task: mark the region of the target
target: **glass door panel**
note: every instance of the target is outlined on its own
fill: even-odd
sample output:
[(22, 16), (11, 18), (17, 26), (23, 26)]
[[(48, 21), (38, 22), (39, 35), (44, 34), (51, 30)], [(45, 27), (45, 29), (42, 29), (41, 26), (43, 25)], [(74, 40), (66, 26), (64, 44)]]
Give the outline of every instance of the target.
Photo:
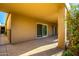
[(41, 24), (37, 24), (37, 37), (42, 37), (42, 25)]
[(43, 25), (42, 31), (43, 29), (42, 35), (45, 36), (47, 35), (47, 26), (45, 25)]

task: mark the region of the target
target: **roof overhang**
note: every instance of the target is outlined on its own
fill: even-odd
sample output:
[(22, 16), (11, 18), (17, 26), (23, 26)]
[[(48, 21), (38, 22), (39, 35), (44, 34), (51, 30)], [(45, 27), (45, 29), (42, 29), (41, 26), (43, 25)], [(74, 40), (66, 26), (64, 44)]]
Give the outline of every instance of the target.
[(57, 21), (58, 17), (57, 19), (59, 13), (59, 9), (60, 11), (65, 4), (63, 3), (0, 3), (0, 10), (4, 12), (12, 13), (21, 14), (21, 15), (34, 18), (47, 21), (50, 22), (55, 22), (53, 23), (57, 22)]

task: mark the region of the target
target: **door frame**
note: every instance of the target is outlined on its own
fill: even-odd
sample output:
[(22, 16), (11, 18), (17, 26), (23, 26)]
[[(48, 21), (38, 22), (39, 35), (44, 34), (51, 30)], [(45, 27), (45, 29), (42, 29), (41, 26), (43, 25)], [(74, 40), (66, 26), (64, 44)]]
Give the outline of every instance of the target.
[[(36, 23), (36, 38), (43, 38), (48, 36), (48, 24), (42, 23)], [(47, 29), (47, 35), (41, 37), (37, 37), (37, 24), (46, 25)]]

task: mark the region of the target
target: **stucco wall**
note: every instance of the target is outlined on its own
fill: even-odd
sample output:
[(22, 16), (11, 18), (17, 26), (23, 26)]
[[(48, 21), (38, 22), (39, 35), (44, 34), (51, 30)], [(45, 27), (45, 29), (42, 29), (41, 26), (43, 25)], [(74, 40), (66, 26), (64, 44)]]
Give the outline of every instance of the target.
[(17, 14), (12, 14), (11, 23), (11, 39), (12, 43), (19, 42), (23, 41), (36, 39), (37, 33), (36, 29), (37, 31), (37, 25), (35, 24), (40, 23), (48, 24), (48, 36), (52, 35), (52, 30), (51, 26), (53, 26), (49, 23), (40, 21), (30, 18)]

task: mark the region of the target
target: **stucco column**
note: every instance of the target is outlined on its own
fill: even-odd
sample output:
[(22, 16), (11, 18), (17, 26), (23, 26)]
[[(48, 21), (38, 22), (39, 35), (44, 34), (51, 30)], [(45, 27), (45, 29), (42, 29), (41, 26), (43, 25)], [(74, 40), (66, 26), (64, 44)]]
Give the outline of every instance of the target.
[(11, 13), (9, 13), (8, 16), (6, 23), (7, 35), (9, 42), (10, 44), (11, 42)]
[(64, 7), (59, 11), (58, 20), (58, 48), (64, 48), (65, 46), (65, 26), (64, 23), (65, 25), (64, 19), (65, 21), (65, 7)]

